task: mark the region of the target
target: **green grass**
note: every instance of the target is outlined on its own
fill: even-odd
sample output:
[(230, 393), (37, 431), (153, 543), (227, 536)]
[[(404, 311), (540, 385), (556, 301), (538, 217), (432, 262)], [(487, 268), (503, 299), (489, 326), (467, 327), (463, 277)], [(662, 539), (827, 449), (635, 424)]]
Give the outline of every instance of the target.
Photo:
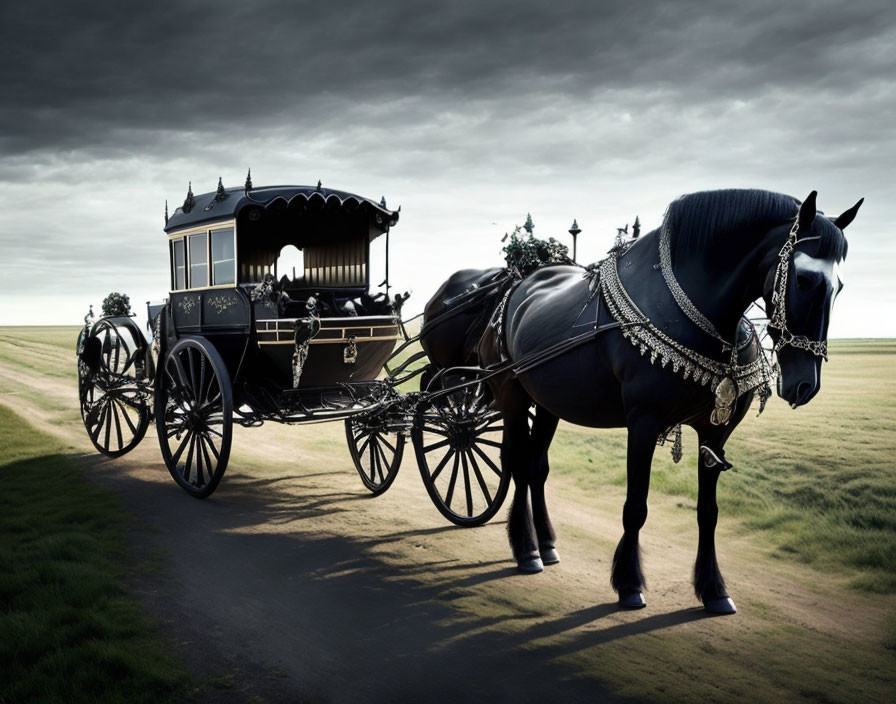
[[(878, 593), (896, 593), (896, 472), (892, 463), (896, 452), (896, 340), (853, 340), (832, 342), (829, 364), (824, 365), (821, 392), (810, 404), (795, 411), (776, 398), (757, 419), (758, 402), (734, 433), (726, 448), (727, 457), (736, 467), (721, 477), (719, 488), (720, 519), (724, 525), (737, 518), (743, 530), (758, 533), (773, 555), (843, 574), (855, 588)], [(551, 450), (552, 470), (571, 477), (592, 490), (604, 484), (625, 485), (625, 434), (624, 430), (595, 431), (563, 425)], [(667, 448), (658, 448), (651, 477), (651, 492), (681, 497), (683, 508), (696, 509), (696, 435), (686, 428), (684, 435), (685, 457), (679, 465), (673, 464)]]
[(184, 670), (163, 648), (148, 627), (137, 604), (123, 585), (129, 556), (123, 539), (128, 519), (115, 498), (86, 480), (59, 442), (38, 432), (8, 409), (0, 405), (0, 652), (0, 702), (62, 702), (91, 701), (118, 702), (158, 702), (179, 700), (184, 694), (187, 680)]

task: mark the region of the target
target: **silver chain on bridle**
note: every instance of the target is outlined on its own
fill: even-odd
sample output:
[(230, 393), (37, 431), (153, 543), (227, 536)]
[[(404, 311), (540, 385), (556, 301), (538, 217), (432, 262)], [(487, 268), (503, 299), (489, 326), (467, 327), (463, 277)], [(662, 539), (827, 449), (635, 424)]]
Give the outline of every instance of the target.
[(786, 295), (790, 266), (794, 249), (798, 239), (799, 231), (799, 218), (793, 225), (787, 238), (778, 255), (778, 263), (776, 269), (771, 300), (773, 307), (773, 311), (768, 323), (768, 327), (777, 330), (780, 337), (773, 347), (776, 354), (785, 346), (789, 346), (807, 351), (827, 361), (827, 342), (823, 340), (811, 340), (801, 335), (795, 335), (787, 328), (786, 313)]

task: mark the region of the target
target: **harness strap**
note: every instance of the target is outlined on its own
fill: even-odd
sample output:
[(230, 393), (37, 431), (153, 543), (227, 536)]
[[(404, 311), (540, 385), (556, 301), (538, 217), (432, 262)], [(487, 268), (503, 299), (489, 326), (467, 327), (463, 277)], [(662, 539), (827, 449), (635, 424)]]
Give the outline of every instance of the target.
[(589, 331), (563, 341), (541, 351), (528, 355), (512, 366), (515, 377), (553, 359), (574, 348), (591, 341), (601, 333), (611, 329), (622, 327), (621, 323), (614, 321), (595, 328)]

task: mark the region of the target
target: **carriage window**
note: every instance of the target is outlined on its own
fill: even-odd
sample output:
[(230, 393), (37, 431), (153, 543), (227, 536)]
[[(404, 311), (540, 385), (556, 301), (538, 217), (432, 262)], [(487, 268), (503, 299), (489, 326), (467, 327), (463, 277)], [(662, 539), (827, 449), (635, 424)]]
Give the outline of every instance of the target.
[(188, 250), (190, 266), (189, 277), (189, 287), (194, 288), (208, 286), (208, 262), (207, 239), (206, 233), (202, 233), (189, 236), (189, 246)]
[(183, 239), (172, 240), (172, 260), (173, 282), (173, 290), (185, 289), (186, 285), (186, 272), (184, 243)]
[(234, 284), (235, 280), (234, 235), (234, 228), (229, 228), (211, 231), (212, 279), (212, 285)]

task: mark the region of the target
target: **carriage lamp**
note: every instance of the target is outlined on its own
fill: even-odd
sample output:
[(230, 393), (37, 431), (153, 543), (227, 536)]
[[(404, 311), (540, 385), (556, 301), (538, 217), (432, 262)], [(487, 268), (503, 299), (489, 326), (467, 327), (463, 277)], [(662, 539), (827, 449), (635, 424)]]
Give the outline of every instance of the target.
[(576, 255), (576, 249), (577, 235), (582, 231), (577, 224), (576, 218), (568, 231), (572, 236), (573, 238), (573, 258), (572, 256), (573, 263), (576, 263), (577, 258)]

